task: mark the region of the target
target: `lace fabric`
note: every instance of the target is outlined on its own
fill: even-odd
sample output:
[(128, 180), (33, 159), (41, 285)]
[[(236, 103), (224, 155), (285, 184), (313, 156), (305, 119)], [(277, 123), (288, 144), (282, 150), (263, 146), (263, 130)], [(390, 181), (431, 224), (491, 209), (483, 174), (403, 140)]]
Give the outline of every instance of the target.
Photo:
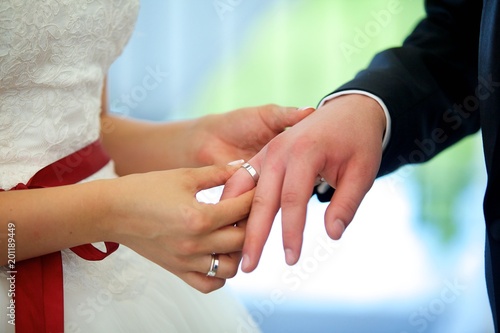
[[(0, 0), (0, 188), (8, 190), (19, 183), (25, 183), (40, 169), (96, 140), (99, 136), (99, 118), (103, 78), (113, 60), (120, 54), (132, 31), (138, 11), (138, 0)], [(65, 332), (214, 332), (259, 332), (252, 319), (238, 301), (224, 290), (205, 295), (190, 287), (177, 277), (124, 246), (120, 246), (117, 251), (104, 260), (96, 262), (85, 261), (68, 250), (62, 251), (64, 282), (64, 298)], [(9, 301), (6, 267), (0, 269), (0, 308), (6, 309)], [(85, 181), (116, 177), (112, 162)], [(0, 322), (0, 332), (13, 332), (15, 328), (4, 320)]]
[(19, 183), (24, 183), (38, 170), (96, 140), (99, 136), (99, 119), (103, 79), (111, 64), (121, 52), (132, 32), (138, 12), (139, 5), (138, 0), (87, 0), (83, 1), (67, 0), (29, 0), (25, 1), (3, 0), (0, 4), (0, 188), (8, 190)]

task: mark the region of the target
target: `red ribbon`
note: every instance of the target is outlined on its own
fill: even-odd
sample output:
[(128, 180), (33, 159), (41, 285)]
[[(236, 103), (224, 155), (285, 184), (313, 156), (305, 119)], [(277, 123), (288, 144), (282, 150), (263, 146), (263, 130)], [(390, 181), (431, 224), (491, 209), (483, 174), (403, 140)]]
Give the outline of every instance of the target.
[[(59, 333), (64, 332), (64, 312), (63, 279), (61, 252), (59, 251), (50, 254), (17, 262), (15, 267), (16, 289), (14, 299), (16, 307), (16, 333)], [(19, 184), (10, 190), (20, 190), (68, 185), (76, 183), (90, 176), (105, 166), (110, 160), (99, 141), (97, 141), (47, 166), (39, 171), (25, 184)], [(111, 242), (105, 242), (106, 252), (102, 252), (89, 243), (71, 248), (71, 250), (83, 259), (95, 261), (103, 259), (115, 251), (119, 245)]]

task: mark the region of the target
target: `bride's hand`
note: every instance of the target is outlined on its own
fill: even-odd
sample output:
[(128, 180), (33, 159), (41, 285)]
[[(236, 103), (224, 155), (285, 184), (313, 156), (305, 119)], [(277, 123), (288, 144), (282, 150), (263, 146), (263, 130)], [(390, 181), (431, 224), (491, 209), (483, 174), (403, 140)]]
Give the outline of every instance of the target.
[[(108, 181), (105, 191), (111, 191), (103, 196), (112, 198), (104, 219), (109, 240), (121, 243), (173, 273), (195, 288), (206, 293), (222, 287), (226, 279), (232, 277), (236, 274), (241, 257), (241, 250), (244, 242), (245, 224), (250, 208), (253, 192), (247, 192), (239, 197), (214, 204), (199, 203), (195, 196), (200, 190), (224, 184), (237, 168), (233, 166), (210, 166), (196, 169), (180, 169), (132, 175)], [(215, 277), (206, 276), (211, 265), (212, 253), (219, 254), (219, 267)]]
[(248, 160), (261, 150), (268, 142), (286, 129), (298, 123), (314, 111), (312, 107), (299, 109), (291, 107), (284, 107), (271, 104), (262, 106), (242, 108), (226, 113), (210, 115), (200, 118), (195, 122), (192, 128), (193, 138), (192, 145), (197, 153), (197, 159), (203, 165), (222, 163), (240, 158)]

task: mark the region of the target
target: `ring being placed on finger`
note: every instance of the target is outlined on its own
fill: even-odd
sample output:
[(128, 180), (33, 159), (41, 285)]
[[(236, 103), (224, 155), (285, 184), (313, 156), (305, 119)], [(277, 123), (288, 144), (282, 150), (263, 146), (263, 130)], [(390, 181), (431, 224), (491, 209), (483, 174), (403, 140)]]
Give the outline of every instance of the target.
[(248, 163), (243, 163), (241, 167), (245, 169), (245, 170), (251, 175), (256, 185), (259, 179), (259, 175), (255, 168)]
[(219, 265), (219, 258), (218, 254), (212, 253), (211, 258), (211, 262), (209, 270), (207, 274), (206, 275), (210, 277), (214, 277), (216, 276)]

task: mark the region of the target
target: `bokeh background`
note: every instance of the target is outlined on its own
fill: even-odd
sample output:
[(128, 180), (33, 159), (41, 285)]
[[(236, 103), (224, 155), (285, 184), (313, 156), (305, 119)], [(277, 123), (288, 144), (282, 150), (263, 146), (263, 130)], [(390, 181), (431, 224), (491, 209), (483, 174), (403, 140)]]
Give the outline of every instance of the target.
[[(485, 186), (485, 174), (481, 150), (480, 136), (475, 134), (425, 165), (407, 167), (376, 181), (342, 240), (335, 242), (327, 238), (323, 224), (325, 206), (312, 197), (309, 207), (302, 258), (295, 267), (285, 265), (281, 241), (279, 215), (276, 220), (258, 269), (250, 274), (240, 274), (227, 283), (227, 287), (248, 307), (250, 315), (264, 332), (414, 333), (464, 333), (493, 332), (484, 279), (484, 222), (482, 214), (482, 197)], [(386, 48), (399, 45), (424, 14), (422, 0), (212, 0), (192, 1), (170, 0), (143, 0), (135, 31), (124, 53), (111, 68), (108, 82), (112, 112), (132, 117), (154, 121), (171, 121), (227, 111), (241, 107), (272, 103), (290, 106), (316, 106), (321, 99), (364, 67), (375, 53)], [(248, 318), (241, 318), (240, 332), (245, 332), (249, 322)]]

